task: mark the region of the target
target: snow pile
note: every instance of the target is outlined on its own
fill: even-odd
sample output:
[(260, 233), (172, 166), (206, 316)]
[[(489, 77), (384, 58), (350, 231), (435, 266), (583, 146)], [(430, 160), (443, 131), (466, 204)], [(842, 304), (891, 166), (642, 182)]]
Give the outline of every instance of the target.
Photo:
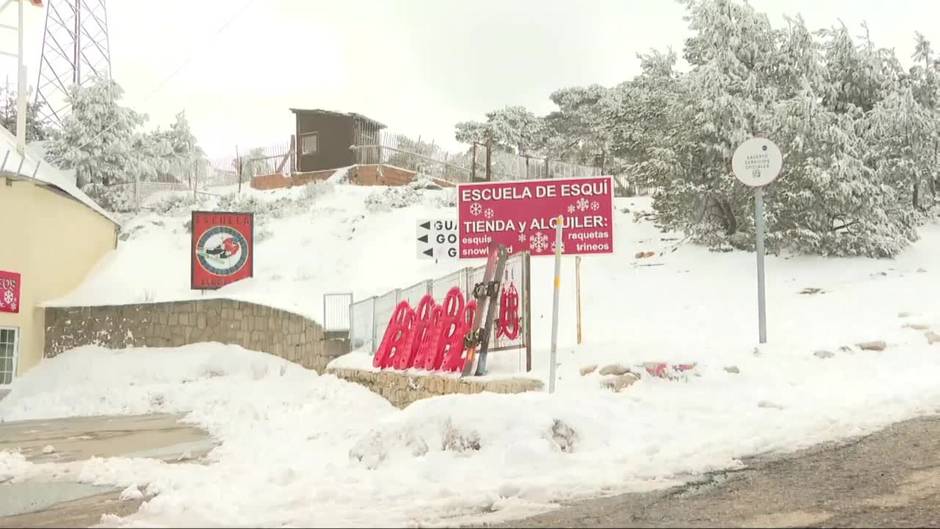
[(326, 181), (327, 183), (334, 184), (345, 184), (349, 183), (349, 173), (353, 166), (348, 166), (350, 167), (341, 168), (335, 171)]
[[(455, 395), (420, 401), (400, 411), (360, 386), (314, 373), (269, 355), (217, 344), (201, 344), (175, 349), (138, 349), (112, 351), (91, 347), (77, 349), (45, 362), (15, 382), (12, 393), (0, 403), (0, 417), (7, 420), (102, 413), (190, 412), (186, 419), (205, 427), (222, 444), (209, 455), (210, 464), (172, 464), (140, 459), (93, 459), (85, 462), (29, 464), (17, 454), (0, 452), (0, 474), (8, 478), (70, 480), (121, 488), (136, 487), (153, 498), (127, 519), (106, 518), (105, 526), (280, 525), (311, 526), (427, 526), (490, 522), (550, 509), (556, 501), (623, 491), (640, 491), (677, 484), (702, 472), (739, 465), (740, 456), (787, 449), (865, 432), (912, 414), (934, 411), (940, 403), (940, 350), (911, 339), (901, 350), (838, 352), (826, 359), (769, 348), (737, 357), (738, 374), (710, 364), (682, 383), (646, 376), (620, 394), (602, 388), (598, 372), (581, 376), (571, 355), (564, 355), (557, 393)], [(580, 353), (585, 358), (609, 358), (609, 353), (591, 348)]]

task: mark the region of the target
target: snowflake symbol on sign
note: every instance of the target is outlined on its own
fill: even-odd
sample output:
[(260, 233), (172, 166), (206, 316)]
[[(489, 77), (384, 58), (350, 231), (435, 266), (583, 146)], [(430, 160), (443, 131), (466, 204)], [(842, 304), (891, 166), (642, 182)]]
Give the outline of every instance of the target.
[(489, 208), (487, 208), (484, 213), (484, 215), (487, 219), (491, 219), (494, 217), (495, 213), (493, 209)]
[(573, 214), (576, 210), (576, 207), (573, 205), (569, 205), (571, 206), (568, 206), (567, 210), (569, 214)]
[(530, 237), (530, 250), (537, 252), (542, 252), (548, 248), (548, 237), (541, 232), (537, 232)]
[(590, 203), (589, 202), (586, 198), (581, 198), (576, 202), (576, 206), (579, 211), (586, 211), (589, 207)]
[(597, 211), (599, 210), (601, 206), (600, 206), (599, 202), (595, 201), (592, 201), (590, 207), (592, 211)]
[[(557, 249), (557, 240), (556, 242), (552, 242), (551, 247), (552, 252), (554, 253)], [(561, 244), (561, 253), (565, 253), (565, 246), (563, 241)]]
[(519, 242), (524, 243), (527, 239), (527, 235), (526, 237), (525, 233), (520, 233), (518, 238)]
[(4, 303), (10, 306), (14, 309), (13, 304), (14, 299), (13, 292), (9, 290), (5, 290), (4, 293), (3, 297)]
[(475, 216), (479, 216), (481, 214), (482, 210), (482, 206), (478, 203), (473, 203), (470, 207), (470, 211), (471, 215)]

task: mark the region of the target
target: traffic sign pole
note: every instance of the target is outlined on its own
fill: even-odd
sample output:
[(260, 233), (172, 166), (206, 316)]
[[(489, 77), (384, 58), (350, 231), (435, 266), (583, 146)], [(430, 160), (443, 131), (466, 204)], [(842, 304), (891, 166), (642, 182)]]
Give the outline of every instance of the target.
[(759, 328), (759, 343), (763, 344), (767, 341), (766, 318), (765, 280), (764, 261), (764, 247), (765, 229), (763, 191), (762, 187), (754, 188), (755, 207), (756, 245), (758, 284), (758, 306)]
[(755, 229), (758, 284), (758, 300), (759, 344), (767, 343), (765, 278), (764, 259), (765, 227), (763, 193), (764, 187), (777, 178), (782, 167), (782, 156), (778, 147), (768, 139), (754, 137), (737, 146), (732, 158), (732, 169), (736, 177), (743, 183), (754, 189), (755, 211)]

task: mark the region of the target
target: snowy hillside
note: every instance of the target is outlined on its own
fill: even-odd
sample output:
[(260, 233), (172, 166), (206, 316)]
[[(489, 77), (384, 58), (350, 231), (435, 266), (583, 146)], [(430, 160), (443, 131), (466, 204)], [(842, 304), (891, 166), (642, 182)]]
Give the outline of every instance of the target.
[[(573, 258), (564, 260), (559, 381), (557, 393), (458, 395), (425, 400), (400, 411), (360, 386), (313, 373), (272, 356), (212, 343), (174, 349), (110, 351), (88, 346), (45, 362), (18, 380), (0, 408), (4, 420), (101, 413), (183, 412), (223, 442), (206, 466), (123, 459), (97, 459), (82, 463), (33, 465), (10, 453), (0, 453), (0, 477), (58, 479), (76, 475), (87, 482), (139, 487), (156, 496), (128, 519), (107, 518), (105, 525), (191, 525), (426, 526), (493, 521), (545, 510), (561, 499), (668, 486), (705, 471), (737, 465), (743, 455), (794, 448), (869, 431), (887, 423), (940, 408), (940, 346), (928, 342), (930, 329), (940, 332), (940, 267), (940, 227), (926, 226), (920, 241), (894, 260), (767, 257), (768, 345), (757, 348), (754, 255), (743, 252), (715, 253), (679, 243), (677, 234), (661, 234), (646, 220), (635, 222), (633, 214), (650, 206), (645, 199), (617, 199), (615, 255), (583, 258), (584, 346), (575, 346)], [(219, 295), (268, 303), (319, 318), (322, 292), (352, 290), (357, 299), (446, 273), (468, 263), (436, 264), (415, 259), (415, 219), (448, 214), (448, 192), (336, 186), (247, 194), (262, 202), (254, 279), (220, 290)], [(62, 305), (190, 298), (187, 223), (191, 204), (178, 207), (129, 219), (124, 228), (131, 235), (79, 290), (56, 302)], [(551, 311), (551, 258), (533, 258), (534, 376), (546, 376)], [(620, 393), (605, 389), (598, 370), (582, 376), (581, 367), (614, 363), (638, 370), (641, 379)], [(675, 381), (650, 376), (636, 366), (656, 361), (697, 363), (695, 370)], [(856, 343), (885, 341), (884, 351), (862, 350)], [(634, 258), (641, 251), (657, 251), (654, 257)]]

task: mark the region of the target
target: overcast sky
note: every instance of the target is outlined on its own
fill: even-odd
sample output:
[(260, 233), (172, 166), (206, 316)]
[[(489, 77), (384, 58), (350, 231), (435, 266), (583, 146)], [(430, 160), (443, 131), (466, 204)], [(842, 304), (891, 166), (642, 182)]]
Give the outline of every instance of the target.
[[(638, 72), (636, 53), (653, 48), (680, 48), (688, 33), (681, 4), (666, 0), (108, 0), (113, 75), (126, 91), (124, 103), (150, 116), (149, 126), (166, 126), (178, 111), (185, 110), (203, 147), (211, 157), (231, 156), (235, 149), (288, 141), (294, 125), (288, 108), (322, 108), (363, 113), (398, 131), (454, 147), (453, 126), (458, 121), (483, 118), (484, 112), (508, 105), (523, 105), (539, 114), (553, 110), (548, 95), (557, 88), (594, 83), (613, 86)], [(921, 31), (940, 48), (940, 30), (935, 27), (940, 4), (934, 0), (754, 0), (750, 3), (780, 25), (784, 14), (802, 14), (812, 29), (836, 24), (839, 19), (860, 34), (860, 22), (867, 20), (875, 43), (896, 49), (903, 61), (913, 52), (913, 31)], [(28, 7), (25, 39), (29, 85), (36, 83), (44, 18), (43, 9)], [(15, 60), (2, 58), (0, 70), (15, 85)], [(15, 40), (8, 35), (0, 38), (1, 49), (14, 51)], [(15, 22), (13, 8), (3, 14), (6, 22)]]

